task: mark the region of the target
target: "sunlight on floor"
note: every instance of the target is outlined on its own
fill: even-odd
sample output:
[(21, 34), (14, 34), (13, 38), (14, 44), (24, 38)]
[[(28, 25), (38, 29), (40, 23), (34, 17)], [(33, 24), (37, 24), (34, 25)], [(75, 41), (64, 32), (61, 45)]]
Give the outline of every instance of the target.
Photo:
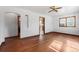
[(49, 48), (53, 49), (57, 51), (59, 51), (61, 48), (63, 44), (64, 43), (56, 40), (54, 40), (49, 46)]
[(58, 40), (54, 40), (49, 46), (50, 49), (57, 51), (70, 52), (75, 52), (79, 51), (79, 43), (73, 41), (67, 40), (65, 42)]
[(79, 43), (73, 41), (67, 40), (67, 43), (65, 47), (64, 46), (64, 51), (70, 51), (68, 52), (72, 51), (70, 52), (75, 52), (79, 51)]

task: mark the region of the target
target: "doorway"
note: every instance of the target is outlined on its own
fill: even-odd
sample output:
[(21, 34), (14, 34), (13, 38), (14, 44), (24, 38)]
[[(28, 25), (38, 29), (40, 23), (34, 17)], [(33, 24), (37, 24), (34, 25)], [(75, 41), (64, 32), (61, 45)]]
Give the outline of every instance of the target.
[(5, 38), (9, 38), (18, 37), (19, 39), (20, 35), (20, 17), (22, 17), (18, 14), (13, 12), (8, 12), (7, 14), (6, 12), (5, 18), (5, 22), (4, 20), (5, 24)]
[(20, 37), (20, 16), (18, 14), (17, 18), (18, 30), (18, 35), (16, 36)]
[(44, 35), (45, 33), (45, 17), (39, 17), (39, 34), (40, 34)]

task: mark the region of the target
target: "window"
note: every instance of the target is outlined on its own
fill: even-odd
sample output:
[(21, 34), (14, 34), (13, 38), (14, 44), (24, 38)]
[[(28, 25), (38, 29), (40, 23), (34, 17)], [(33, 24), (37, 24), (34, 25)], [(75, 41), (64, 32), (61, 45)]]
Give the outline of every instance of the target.
[(72, 17), (67, 17), (59, 18), (59, 27), (75, 27), (76, 25), (76, 16), (70, 16)]

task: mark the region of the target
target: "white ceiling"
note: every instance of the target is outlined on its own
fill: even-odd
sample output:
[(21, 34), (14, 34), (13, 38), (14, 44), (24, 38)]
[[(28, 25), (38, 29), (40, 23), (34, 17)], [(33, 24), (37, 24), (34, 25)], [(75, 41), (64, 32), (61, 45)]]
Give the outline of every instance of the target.
[(18, 6), (21, 8), (29, 10), (34, 12), (43, 13), (47, 13), (49, 9), (49, 6)]
[(19, 8), (31, 10), (30, 11), (41, 13), (48, 14), (60, 14), (60, 15), (64, 14), (75, 13), (79, 12), (79, 6), (60, 6), (63, 8), (58, 10), (60, 12), (55, 13), (57, 12), (53, 12), (49, 13), (47, 12), (50, 10), (49, 6), (19, 6)]

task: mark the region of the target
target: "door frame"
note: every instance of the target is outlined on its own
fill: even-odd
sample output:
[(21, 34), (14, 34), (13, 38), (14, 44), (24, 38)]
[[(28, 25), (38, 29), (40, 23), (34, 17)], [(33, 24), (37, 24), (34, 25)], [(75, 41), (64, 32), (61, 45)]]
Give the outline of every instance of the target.
[(16, 36), (20, 37), (20, 17), (22, 16), (18, 15), (17, 17), (17, 21), (18, 29), (17, 28), (18, 32), (17, 34), (19, 34)]
[(39, 35), (40, 33), (40, 23), (41, 19), (40, 18), (44, 19), (42, 21), (42, 22), (44, 26), (43, 27), (43, 34), (45, 34), (45, 17), (40, 16), (39, 19)]

